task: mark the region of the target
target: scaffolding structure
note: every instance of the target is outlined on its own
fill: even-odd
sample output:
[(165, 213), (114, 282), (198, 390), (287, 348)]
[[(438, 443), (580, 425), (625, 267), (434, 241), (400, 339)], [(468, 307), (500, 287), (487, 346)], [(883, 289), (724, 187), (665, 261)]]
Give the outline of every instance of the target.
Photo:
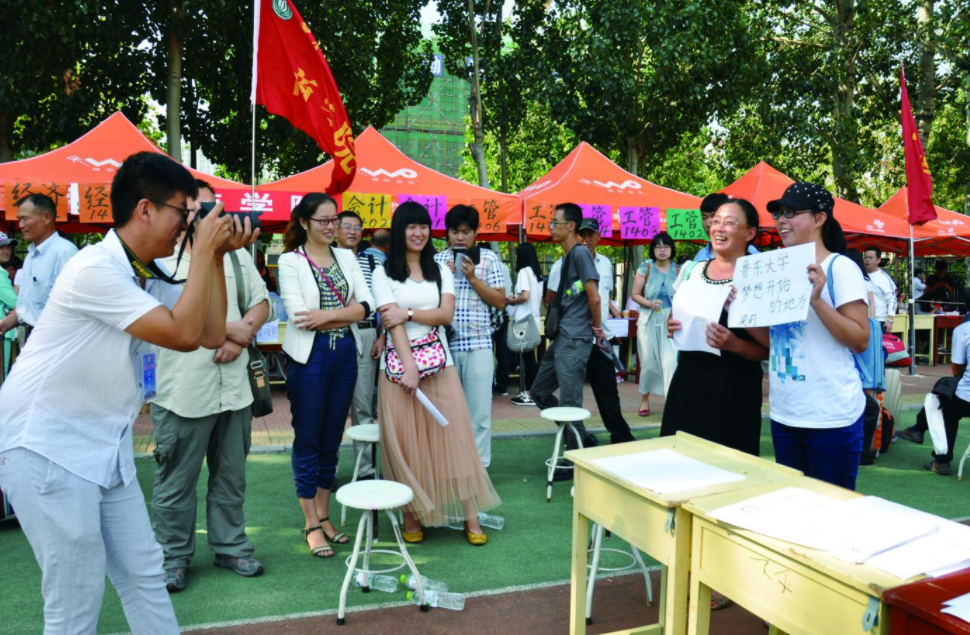
[(427, 167), (456, 178), (463, 160), (461, 153), (465, 146), (466, 115), (469, 111), (470, 82), (444, 72), (440, 55), (436, 55), (432, 71), (435, 75), (428, 93), (419, 105), (407, 108), (380, 132), (408, 157)]

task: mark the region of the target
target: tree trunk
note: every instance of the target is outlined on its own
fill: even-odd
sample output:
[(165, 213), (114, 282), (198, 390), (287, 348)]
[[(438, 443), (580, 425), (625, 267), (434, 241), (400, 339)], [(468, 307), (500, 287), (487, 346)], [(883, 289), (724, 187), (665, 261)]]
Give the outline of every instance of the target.
[(631, 174), (638, 175), (638, 162), (640, 154), (635, 137), (627, 137), (627, 150), (628, 170)]
[[(967, 104), (966, 105), (966, 115), (967, 135), (966, 142), (969, 149), (970, 147), (970, 70), (965, 73), (965, 92)], [(965, 188), (965, 196), (964, 213), (970, 216), (970, 182), (968, 182)]]
[(918, 30), (920, 37), (920, 78), (919, 91), (915, 116), (919, 133), (924, 149), (928, 149), (928, 144), (935, 112), (936, 75), (935, 60), (936, 47), (933, 28), (933, 21), (935, 0), (922, 0), (918, 12)]
[(473, 63), (473, 73), (471, 79), (470, 106), (471, 112), (471, 120), (474, 137), (474, 142), (470, 145), (470, 149), (477, 166), (480, 186), (489, 188), (489, 184), (484, 147), (484, 133), (482, 121), (482, 104), (480, 86), (480, 61), (475, 12), (474, 0), (468, 0), (468, 15)]
[(853, 156), (857, 140), (857, 126), (854, 119), (854, 94), (856, 86), (856, 70), (854, 41), (851, 36), (854, 29), (854, 0), (845, 0), (838, 4), (836, 25), (834, 25), (836, 48), (839, 54), (845, 58), (845, 67), (837, 89), (833, 111), (833, 140), (831, 144), (833, 177), (837, 196), (855, 202), (860, 201), (855, 182), (856, 178)]
[(180, 118), (181, 98), (182, 64), (183, 47), (180, 37), (173, 28), (167, 35), (168, 45), (168, 65), (167, 88), (166, 120), (168, 153), (175, 160), (181, 163), (181, 122)]
[(0, 109), (0, 162), (5, 162), (12, 161), (14, 157), (13, 144), (13, 116), (7, 109)]

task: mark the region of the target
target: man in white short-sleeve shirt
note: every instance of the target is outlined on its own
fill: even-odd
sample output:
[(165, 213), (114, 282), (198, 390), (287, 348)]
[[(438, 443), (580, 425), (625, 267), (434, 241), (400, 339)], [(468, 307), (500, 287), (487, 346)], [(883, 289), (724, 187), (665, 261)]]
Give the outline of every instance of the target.
[(155, 387), (155, 358), (151, 344), (189, 352), (201, 346), (216, 348), (225, 341), (226, 299), (222, 255), (252, 242), (250, 233), (220, 214), (222, 207), (195, 226), (195, 252), (182, 294), (155, 260), (171, 254), (188, 218), (185, 199), (196, 194), (195, 181), (186, 169), (160, 153), (143, 152), (128, 157), (115, 175), (111, 195), (115, 228), (100, 243), (85, 248), (62, 270), (32, 336), (0, 392), (0, 487), (10, 499), (43, 573), (45, 632), (95, 633), (107, 574), (119, 594), (133, 634), (176, 634), (179, 628), (162, 578), (162, 553), (154, 537), (133, 462), (132, 425), (142, 403), (151, 398)]
[(888, 273), (880, 268), (881, 250), (877, 247), (871, 246), (865, 249), (864, 258), (864, 263), (871, 282), (874, 288), (875, 312), (875, 318), (883, 324), (883, 332), (891, 332), (894, 318), (896, 314), (898, 301), (896, 284)]

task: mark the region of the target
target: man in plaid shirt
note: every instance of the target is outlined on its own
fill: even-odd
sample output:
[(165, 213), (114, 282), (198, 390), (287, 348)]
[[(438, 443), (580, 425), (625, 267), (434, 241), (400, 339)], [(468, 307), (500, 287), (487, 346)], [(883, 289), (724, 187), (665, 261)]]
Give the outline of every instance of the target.
[[(506, 303), (504, 281), (497, 254), (490, 250), (474, 247), (479, 223), (479, 212), (471, 206), (457, 205), (450, 209), (445, 218), (449, 247), (435, 256), (435, 261), (447, 265), (455, 274), (455, 310), (449, 344), (455, 367), (461, 379), (480, 458), (485, 469), (489, 466), (491, 455), (491, 412), (493, 372), (492, 330), (489, 306), (504, 310)], [(456, 265), (456, 250), (461, 256)]]

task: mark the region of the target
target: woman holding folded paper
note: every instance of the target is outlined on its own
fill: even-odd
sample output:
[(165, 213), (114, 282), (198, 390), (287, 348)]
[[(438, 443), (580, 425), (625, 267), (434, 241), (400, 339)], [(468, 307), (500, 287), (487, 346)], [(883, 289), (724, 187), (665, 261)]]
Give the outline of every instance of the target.
[[(394, 212), (391, 228), (391, 242), (385, 266), (374, 269), (373, 281), (374, 297), (389, 336), (381, 367), (378, 407), (385, 476), (410, 487), (415, 495), (404, 514), (404, 540), (414, 543), (423, 541), (423, 526), (446, 525), (446, 515), (465, 518), (466, 537), (472, 545), (484, 545), (487, 540), (477, 514), (501, 503), (479, 458), (464, 394), (441, 327), (451, 323), (455, 308), (454, 276), (448, 268), (435, 262), (430, 238), (431, 216), (418, 202), (404, 202)], [(414, 395), (419, 389), (441, 413), (449, 425), (443, 427)]]
[(869, 338), (867, 293), (862, 274), (849, 258), (840, 257), (846, 246), (840, 225), (833, 217), (834, 199), (828, 191), (817, 185), (799, 182), (787, 188), (782, 198), (767, 203), (785, 248), (808, 244), (815, 244), (816, 264), (810, 264), (806, 273), (813, 286), (807, 320), (770, 327), (770, 411), (773, 443), (778, 463), (803, 471), (806, 475), (854, 490), (863, 445), (865, 397), (852, 354), (866, 351)]
[[(672, 334), (682, 328), (704, 329), (700, 335), (706, 344), (705, 350), (682, 350), (668, 393), (661, 429), (662, 437), (682, 431), (758, 456), (760, 448), (762, 381), (761, 361), (768, 357), (767, 348), (756, 341), (746, 328), (727, 328), (727, 308), (731, 296), (725, 293), (728, 298), (715, 320), (703, 326), (682, 323), (675, 316), (679, 299), (675, 301), (667, 330)], [(756, 209), (745, 199), (731, 199), (719, 207), (711, 223), (710, 231), (713, 259), (685, 265), (675, 285), (678, 296), (701, 298), (717, 292), (717, 288), (732, 284), (737, 260), (745, 255), (759, 228), (759, 217)]]

